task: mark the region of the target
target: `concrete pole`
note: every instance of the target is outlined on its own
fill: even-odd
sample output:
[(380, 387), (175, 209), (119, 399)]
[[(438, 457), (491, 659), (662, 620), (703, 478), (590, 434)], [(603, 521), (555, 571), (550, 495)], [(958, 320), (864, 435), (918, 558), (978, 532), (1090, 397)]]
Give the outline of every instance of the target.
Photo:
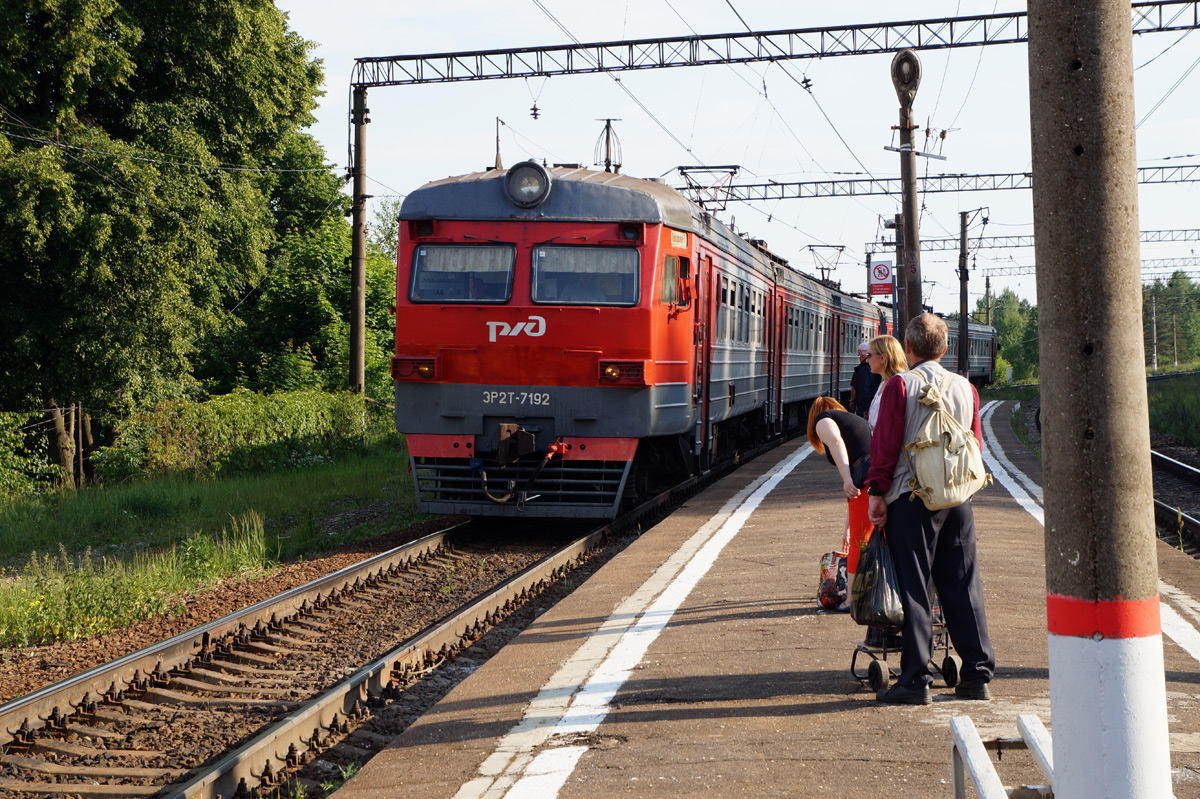
[(82, 402), (76, 401), (74, 408), (75, 446), (77, 476), (76, 485), (82, 488), (85, 482), (84, 475), (84, 439)]
[(985, 299), (986, 319), (985, 323), (990, 326), (992, 322), (991, 313), (990, 276), (985, 276)]
[(904, 218), (903, 214), (896, 214), (895, 219), (896, 243), (896, 258), (893, 272), (895, 289), (894, 300), (895, 337), (902, 342), (904, 338), (904, 332), (907, 322), (906, 284), (905, 271)]
[(1142, 318), (1130, 2), (1113, 0), (1029, 0), (1028, 48), (1035, 239), (1039, 309), (1044, 460), (1048, 645), (1056, 799), (1155, 799), (1172, 796), (1163, 653), (1158, 596)]
[(968, 219), (969, 212), (960, 212), (960, 242), (959, 265), (960, 291), (960, 314), (958, 348), (958, 360), (959, 374), (965, 377), (969, 376), (968, 295), (967, 239)]
[(349, 387), (352, 392), (361, 393), (365, 385), (366, 235), (366, 125), (369, 121), (365, 86), (356, 86), (353, 93), (354, 159), (351, 169), (353, 182), (352, 209), (351, 291), (349, 365)]
[(1157, 347), (1156, 309), (1156, 296), (1152, 295), (1151, 299), (1152, 313), (1152, 371), (1157, 372), (1158, 368)]
[[(903, 241), (906, 320), (914, 319), (923, 312), (918, 223), (919, 219), (918, 212), (916, 178), (916, 156), (913, 133), (916, 126), (913, 120), (912, 105), (921, 79), (921, 62), (913, 50), (904, 50), (896, 55), (892, 63), (892, 79), (900, 102), (899, 127), (901, 138), (901, 180), (903, 195)], [(899, 237), (900, 231), (899, 225), (896, 231)]]
[(872, 278), (872, 253), (868, 252), (866, 255), (866, 294), (868, 300), (873, 299), (871, 290)]

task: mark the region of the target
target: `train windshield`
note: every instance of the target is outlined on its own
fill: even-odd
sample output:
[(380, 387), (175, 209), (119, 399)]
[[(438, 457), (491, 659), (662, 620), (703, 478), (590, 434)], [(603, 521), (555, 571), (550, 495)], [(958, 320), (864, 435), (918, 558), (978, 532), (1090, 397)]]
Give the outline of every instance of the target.
[(412, 302), (455, 303), (502, 303), (508, 301), (512, 293), (515, 247), (510, 245), (481, 244), (477, 245), (443, 244), (423, 244), (414, 249), (409, 298)]
[(560, 245), (539, 245), (533, 249), (532, 282), (532, 295), (535, 303), (629, 306), (635, 305), (639, 298), (639, 253), (634, 247), (603, 247)]

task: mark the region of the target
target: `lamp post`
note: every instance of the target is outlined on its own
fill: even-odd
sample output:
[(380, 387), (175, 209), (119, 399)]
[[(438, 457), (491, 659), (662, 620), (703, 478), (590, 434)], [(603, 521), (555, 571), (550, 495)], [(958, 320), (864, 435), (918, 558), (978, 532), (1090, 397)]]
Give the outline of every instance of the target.
[(905, 320), (911, 320), (923, 312), (917, 206), (916, 169), (916, 154), (913, 142), (913, 131), (916, 127), (913, 121), (912, 106), (921, 79), (921, 62), (914, 51), (906, 49), (896, 55), (891, 66), (892, 80), (900, 102), (899, 123), (901, 138), (901, 179), (903, 195), (903, 235), (905, 306)]

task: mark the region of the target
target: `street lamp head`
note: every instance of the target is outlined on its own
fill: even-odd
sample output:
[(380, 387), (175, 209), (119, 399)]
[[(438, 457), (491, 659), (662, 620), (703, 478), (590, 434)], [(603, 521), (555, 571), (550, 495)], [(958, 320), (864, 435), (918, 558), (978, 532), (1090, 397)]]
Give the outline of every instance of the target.
[(910, 49), (904, 49), (894, 57), (891, 68), (892, 78), (902, 108), (911, 108), (921, 79), (921, 63), (916, 53)]

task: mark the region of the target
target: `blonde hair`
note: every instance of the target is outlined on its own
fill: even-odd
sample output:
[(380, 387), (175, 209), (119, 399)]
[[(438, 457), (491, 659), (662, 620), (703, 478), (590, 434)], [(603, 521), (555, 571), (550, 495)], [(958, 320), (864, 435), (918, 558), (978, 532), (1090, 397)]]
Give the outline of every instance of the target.
[(825, 447), (815, 430), (817, 416), (826, 411), (833, 410), (846, 410), (844, 406), (834, 398), (826, 396), (820, 396), (815, 399), (811, 405), (808, 417), (807, 435), (810, 443), (818, 453), (824, 453)]
[(889, 335), (883, 335), (872, 339), (869, 345), (871, 354), (883, 358), (883, 364), (881, 374), (881, 382), (887, 382), (890, 378), (899, 373), (907, 370), (907, 364), (904, 351), (897, 339)]

